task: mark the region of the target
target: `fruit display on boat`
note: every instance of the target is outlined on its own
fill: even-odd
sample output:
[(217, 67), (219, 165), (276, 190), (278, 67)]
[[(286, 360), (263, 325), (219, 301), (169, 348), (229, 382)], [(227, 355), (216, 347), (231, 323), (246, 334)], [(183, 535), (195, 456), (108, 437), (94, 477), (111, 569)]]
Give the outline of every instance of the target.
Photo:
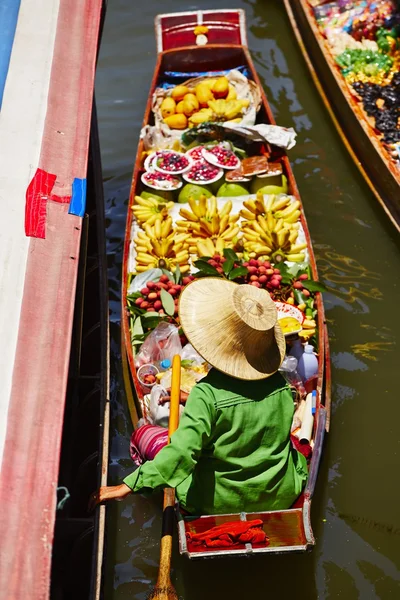
[(398, 108), (400, 104), (400, 61), (399, 57), (400, 37), (400, 12), (398, 4), (390, 0), (380, 0), (380, 2), (360, 2), (349, 0), (343, 7), (339, 1), (313, 6), (314, 15), (317, 23), (327, 40), (327, 45), (351, 92), (356, 97), (366, 114), (366, 118), (381, 138), (383, 144), (398, 164), (400, 135)]
[(145, 162), (145, 166), (146, 170), (153, 169), (162, 173), (175, 175), (183, 173), (191, 168), (192, 161), (189, 156), (179, 152), (170, 150), (161, 150), (163, 151), (158, 151), (148, 156)]
[(142, 174), (141, 178), (143, 183), (149, 187), (159, 190), (174, 190), (178, 189), (182, 186), (182, 182), (179, 177), (169, 174), (162, 173), (158, 171), (154, 170), (149, 170)]
[[(308, 260), (307, 243), (302, 224), (301, 202), (289, 193), (289, 186), (280, 149), (236, 135), (234, 124), (225, 129), (220, 123), (241, 118), (252, 102), (240, 97), (228, 77), (208, 77), (193, 85), (176, 85), (164, 95), (158, 109), (163, 119), (155, 128), (165, 126), (186, 131), (164, 139), (162, 148), (156, 146), (157, 135), (153, 133), (151, 142), (143, 153), (141, 179), (132, 205), (133, 219), (129, 263), (130, 267), (127, 302), (134, 350), (138, 350), (145, 337), (161, 322), (166, 321), (179, 327), (178, 302), (182, 289), (196, 277), (224, 277), (239, 284), (248, 284), (263, 290), (284, 307), (281, 325), (285, 335), (316, 341), (316, 316), (315, 293), (322, 291), (324, 286), (312, 280)], [(216, 124), (204, 123), (211, 120), (220, 121)]]
[(240, 215), (231, 215), (233, 205), (231, 201), (227, 201), (224, 205), (222, 209), (218, 208), (216, 197), (207, 198), (203, 196), (197, 201), (189, 198), (189, 206), (191, 210), (184, 208), (180, 209), (179, 214), (183, 219), (176, 222), (178, 232), (189, 234), (189, 251), (192, 253), (198, 253), (199, 256), (209, 256), (212, 252), (222, 253), (224, 248), (233, 246), (235, 237), (239, 234), (240, 228), (237, 224)]
[(133, 212), (137, 221), (141, 225), (153, 225), (157, 219), (162, 220), (168, 217), (168, 211), (174, 206), (174, 202), (161, 202), (157, 199), (152, 197), (146, 198), (139, 196), (135, 196), (135, 203), (132, 207)]
[(235, 155), (233, 151), (229, 149), (222, 144), (219, 144), (210, 148), (203, 148), (203, 156), (205, 160), (214, 165), (220, 168), (225, 169), (237, 169), (240, 164), (239, 158)]
[(136, 252), (136, 271), (139, 273), (151, 268), (162, 268), (173, 271), (179, 266), (181, 272), (185, 272), (189, 271), (189, 254), (187, 248), (187, 241), (190, 236), (183, 234), (177, 235), (175, 230), (172, 225), (172, 217), (167, 217), (163, 222), (158, 218), (152, 226), (145, 224), (144, 230), (140, 230), (134, 240)]
[(196, 83), (180, 84), (167, 91), (158, 108), (162, 121), (172, 129), (181, 129), (190, 128), (207, 121), (212, 122), (240, 122), (251, 105), (250, 97), (239, 97), (235, 85), (225, 76), (219, 77), (207, 77)]
[(183, 175), (183, 179), (188, 182), (191, 183), (209, 184), (218, 181), (223, 175), (223, 169), (208, 163), (203, 160), (199, 160), (194, 163), (190, 168), (188, 172)]

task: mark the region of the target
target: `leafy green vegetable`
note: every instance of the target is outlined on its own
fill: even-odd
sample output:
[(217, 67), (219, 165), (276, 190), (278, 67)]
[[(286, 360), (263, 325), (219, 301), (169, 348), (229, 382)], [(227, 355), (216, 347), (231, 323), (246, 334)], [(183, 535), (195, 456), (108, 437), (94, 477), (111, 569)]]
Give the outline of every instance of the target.
[(174, 300), (170, 293), (165, 290), (166, 289), (161, 289), (160, 298), (164, 310), (168, 315), (173, 316), (175, 311), (175, 307)]
[(200, 259), (194, 262), (195, 267), (199, 269), (202, 273), (209, 275), (217, 276), (219, 277), (221, 276), (217, 269), (211, 265), (205, 260)]
[(322, 292), (326, 292), (327, 290), (326, 286), (322, 283), (318, 281), (310, 280), (305, 280), (301, 282), (304, 288), (305, 288), (311, 292), (315, 292), (317, 291)]
[(240, 277), (244, 276), (248, 274), (247, 268), (242, 266), (241, 266), (234, 269), (229, 273), (228, 278), (229, 280), (233, 280), (239, 277)]
[(231, 258), (226, 259), (226, 260), (222, 265), (223, 272), (226, 274), (230, 274), (228, 273), (232, 270), (234, 263), (234, 259), (230, 257)]
[(181, 283), (180, 282), (181, 277), (181, 273), (179, 265), (177, 263), (176, 268), (174, 275), (174, 282), (177, 284)]

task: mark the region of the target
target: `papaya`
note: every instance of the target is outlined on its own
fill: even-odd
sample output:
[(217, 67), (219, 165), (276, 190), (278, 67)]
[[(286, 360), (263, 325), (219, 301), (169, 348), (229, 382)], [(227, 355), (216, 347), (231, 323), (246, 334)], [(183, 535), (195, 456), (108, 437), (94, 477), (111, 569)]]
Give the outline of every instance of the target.
[(186, 115), (182, 113), (183, 114), (174, 114), (165, 118), (164, 117), (164, 122), (172, 129), (179, 129), (179, 130), (188, 128), (187, 127), (187, 119)]
[(177, 102), (183, 100), (184, 96), (190, 92), (189, 88), (187, 86), (181, 85), (177, 85), (172, 91), (171, 95), (173, 99)]
[(185, 95), (184, 100), (185, 102), (189, 102), (195, 106), (196, 110), (200, 109), (199, 108), (199, 103), (197, 98), (195, 94), (191, 93), (189, 93)]
[(196, 86), (195, 91), (197, 98), (199, 103), (202, 108), (207, 107), (208, 107), (208, 102), (213, 100), (214, 98), (213, 94), (207, 85), (203, 83), (201, 83)]
[(175, 100), (173, 98), (167, 97), (162, 101), (161, 106), (161, 114), (163, 118), (164, 119), (170, 116), (175, 114), (176, 104)]
[(213, 92), (215, 98), (224, 98), (228, 95), (229, 89), (229, 82), (227, 78), (223, 76), (218, 78), (212, 88), (212, 94)]
[(187, 94), (184, 99), (182, 108), (185, 115), (189, 117), (199, 109), (199, 103), (195, 95), (193, 94)]

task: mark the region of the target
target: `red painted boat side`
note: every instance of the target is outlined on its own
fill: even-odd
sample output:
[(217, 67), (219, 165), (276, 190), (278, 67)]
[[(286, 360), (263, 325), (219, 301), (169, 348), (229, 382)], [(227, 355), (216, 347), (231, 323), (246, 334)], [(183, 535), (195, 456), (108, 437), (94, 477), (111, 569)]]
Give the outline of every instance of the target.
[[(10, 397), (1, 478), (0, 536), (2, 547), (2, 559), (0, 563), (0, 598), (7, 600), (43, 600), (49, 597), (51, 556), (54, 530), (61, 441), (68, 373), (81, 235), (82, 218), (69, 213), (69, 203), (45, 198), (46, 238), (30, 238)], [(42, 164), (57, 176), (55, 188), (59, 198), (69, 197), (74, 179), (85, 179), (88, 157), (90, 122), (92, 108), (95, 66), (102, 0), (60, 0), (49, 92), (46, 119), (42, 141)], [(33, 170), (41, 165), (29, 165)]]
[(0, 570), (1, 597), (16, 600), (28, 597), (32, 600), (47, 598), (48, 593), (62, 425), (69, 360), (69, 354), (75, 298), (75, 291), (81, 232), (81, 218), (68, 214), (68, 205), (50, 202), (48, 206), (47, 239), (31, 239), (19, 330), (2, 470), (0, 529), (3, 557)]

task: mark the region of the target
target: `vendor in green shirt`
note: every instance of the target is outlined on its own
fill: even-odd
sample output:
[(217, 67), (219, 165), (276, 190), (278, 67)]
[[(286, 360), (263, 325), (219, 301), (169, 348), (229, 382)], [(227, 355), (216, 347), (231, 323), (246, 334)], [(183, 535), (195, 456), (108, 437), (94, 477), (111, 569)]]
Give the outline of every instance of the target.
[(294, 449), (290, 440), (290, 432), (294, 410), (291, 392), (278, 370), (285, 355), (285, 339), (278, 323), (276, 306), (266, 291), (250, 285), (239, 285), (223, 279), (204, 278), (196, 280), (183, 289), (180, 300), (179, 309), (180, 322), (187, 338), (199, 354), (213, 367), (205, 378), (195, 385), (189, 396), (177, 431), (172, 435), (170, 444), (162, 449), (154, 459), (145, 463), (125, 478), (121, 485), (103, 487), (93, 496), (92, 505), (114, 498), (122, 498), (131, 493), (140, 493), (166, 487), (174, 487), (182, 508), (194, 515), (280, 510), (289, 508), (300, 494), (307, 479), (307, 460)]

